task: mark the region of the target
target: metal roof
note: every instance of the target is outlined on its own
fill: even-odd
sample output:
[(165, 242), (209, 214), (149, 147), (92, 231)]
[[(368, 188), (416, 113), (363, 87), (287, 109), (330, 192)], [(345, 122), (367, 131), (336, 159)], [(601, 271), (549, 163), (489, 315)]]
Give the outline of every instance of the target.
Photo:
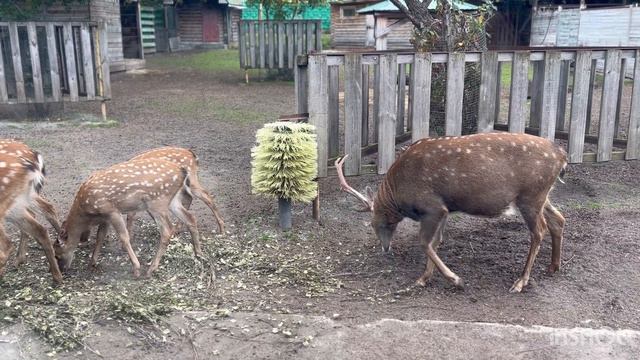
[[(380, 12), (397, 12), (401, 11), (389, 0), (386, 0), (381, 2), (365, 7), (357, 11), (360, 15), (361, 14)], [(452, 5), (452, 7), (465, 11), (476, 10), (478, 9), (478, 6), (461, 1), (452, 0), (448, 0)], [(438, 0), (435, 0), (430, 3), (429, 8), (431, 10), (435, 10)], [(400, 0), (403, 4), (404, 4), (404, 0)]]

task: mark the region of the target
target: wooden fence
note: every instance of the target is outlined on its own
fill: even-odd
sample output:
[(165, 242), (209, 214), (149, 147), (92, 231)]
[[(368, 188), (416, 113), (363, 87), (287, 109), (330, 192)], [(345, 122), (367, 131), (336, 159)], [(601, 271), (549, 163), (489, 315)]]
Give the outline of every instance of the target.
[(289, 68), (294, 68), (296, 56), (309, 53), (322, 51), (322, 32), (321, 21), (317, 20), (269, 21), (253, 21), (241, 20), (239, 24), (239, 42), (240, 64), (243, 69), (256, 68), (276, 69)]
[[(385, 174), (396, 158), (396, 144), (408, 140), (414, 141), (434, 134), (430, 132), (432, 69), (446, 68), (444, 131), (446, 135), (461, 135), (466, 64), (479, 63), (480, 74), (477, 119), (477, 132), (487, 132), (496, 130), (532, 133), (561, 143), (567, 148), (570, 162), (605, 161), (616, 159), (636, 159), (640, 157), (640, 68), (636, 60), (632, 83), (623, 76), (626, 63), (640, 56), (639, 49), (589, 49), (580, 50), (472, 52), (466, 53), (324, 53), (298, 57), (294, 73), (296, 80), (296, 101), (298, 113), (309, 113), (309, 121), (317, 127), (319, 154), (319, 176), (326, 176), (332, 159), (343, 153), (351, 154), (345, 163), (345, 174), (352, 175), (373, 171), (372, 166), (363, 164), (363, 157), (377, 150), (377, 164), (374, 169), (380, 174)], [(510, 86), (502, 81), (505, 64), (511, 64)], [(596, 61), (605, 61), (604, 74), (596, 74)]]
[(105, 100), (111, 97), (108, 55), (108, 47), (106, 27), (103, 23), (81, 22), (0, 22), (0, 104), (37, 103), (69, 101)]

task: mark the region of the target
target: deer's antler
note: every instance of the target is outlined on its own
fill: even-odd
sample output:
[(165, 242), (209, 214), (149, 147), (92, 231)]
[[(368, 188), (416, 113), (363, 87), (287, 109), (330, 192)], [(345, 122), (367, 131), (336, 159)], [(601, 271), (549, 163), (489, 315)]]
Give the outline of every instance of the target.
[(366, 205), (366, 211), (373, 211), (374, 205), (373, 200), (362, 194), (351, 187), (347, 182), (345, 177), (343, 173), (343, 164), (345, 160), (348, 156), (348, 154), (343, 157), (335, 160), (335, 165), (342, 190), (356, 197)]

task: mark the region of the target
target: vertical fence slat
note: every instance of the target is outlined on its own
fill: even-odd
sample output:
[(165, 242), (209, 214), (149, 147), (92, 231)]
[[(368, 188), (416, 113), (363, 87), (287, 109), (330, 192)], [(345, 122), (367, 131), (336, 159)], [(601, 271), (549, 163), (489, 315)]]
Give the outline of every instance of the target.
[(93, 53), (91, 47), (91, 43), (90, 30), (87, 24), (83, 24), (81, 27), (81, 34), (82, 54), (84, 71), (85, 85), (86, 92), (88, 101), (95, 99), (95, 93), (94, 70), (93, 66), (94, 64)]
[(465, 53), (450, 53), (448, 58), (447, 69), (446, 105), (445, 118), (446, 118), (445, 127), (445, 135), (460, 135), (462, 130), (462, 110), (464, 90), (464, 61)]
[(295, 97), (295, 101), (297, 112), (301, 114), (309, 112), (308, 105), (308, 70), (307, 66), (300, 66), (296, 64), (294, 68), (294, 78), (296, 89)]
[(65, 50), (66, 64), (68, 81), (69, 85), (70, 97), (71, 101), (78, 101), (78, 88), (76, 67), (74, 45), (72, 27), (70, 23), (63, 24), (63, 35)]
[(623, 58), (621, 63), (619, 85), (618, 91), (619, 95), (617, 101), (616, 107), (614, 133), (614, 138), (618, 137), (619, 133), (619, 128), (622, 117), (622, 103), (624, 92), (625, 71), (626, 71), (627, 60)]
[(9, 23), (9, 31), (11, 47), (11, 52), (13, 63), (14, 74), (16, 85), (16, 94), (18, 103), (23, 103), (27, 101), (26, 97), (21, 55), (17, 23), (11, 22), (13, 23)]
[(536, 61), (532, 62), (533, 74), (530, 97), (531, 97), (530, 110), (530, 115), (529, 126), (533, 128), (539, 128), (540, 124), (540, 120), (544, 83), (544, 61)]
[(591, 65), (590, 74), (588, 99), (587, 112), (587, 121), (585, 131), (586, 134), (589, 134), (590, 130), (590, 126), (592, 121), (592, 107), (593, 93), (595, 85), (595, 79), (597, 63), (597, 59), (593, 59)]
[(362, 123), (362, 113), (363, 107), (362, 100), (363, 88), (362, 84), (363, 76), (361, 60), (360, 54), (354, 53), (345, 54), (344, 76), (345, 80), (344, 98), (345, 108), (345, 153), (350, 155), (347, 159), (345, 165), (345, 175), (355, 175), (359, 174), (361, 165)]
[(318, 51), (322, 51), (322, 21), (318, 21), (316, 22), (315, 23), (315, 30), (316, 50)]
[(275, 50), (275, 41), (274, 22), (266, 22), (266, 28), (268, 41), (267, 48), (267, 57), (268, 55), (267, 62), (268, 68), (272, 69), (274, 68)]
[(635, 65), (633, 79), (633, 83), (631, 103), (630, 114), (630, 120), (628, 134), (626, 156), (624, 158), (628, 160), (640, 158), (640, 50), (635, 50)]
[(306, 51), (307, 53), (311, 53), (313, 51), (315, 42), (314, 41), (313, 37), (314, 33), (313, 28), (313, 23), (311, 22), (307, 22), (305, 23), (306, 29)]
[(514, 55), (512, 65), (512, 73), (510, 97), (509, 118), (509, 132), (516, 133), (524, 133), (526, 120), (526, 111), (528, 87), (528, 76), (529, 52), (523, 52), (515, 52)]
[(560, 75), (559, 82), (558, 105), (556, 120), (556, 129), (560, 131), (564, 131), (565, 129), (566, 105), (567, 103), (568, 81), (569, 74), (570, 68), (570, 61), (561, 61)]
[(497, 93), (497, 88), (496, 84), (498, 75), (498, 53), (493, 51), (482, 53), (481, 62), (481, 79), (479, 99), (478, 132), (492, 132), (494, 127), (496, 112), (495, 108), (496, 104), (495, 98)]
[(285, 52), (284, 54), (286, 39), (285, 40), (284, 26), (285, 26), (283, 22), (279, 22), (277, 23), (278, 31), (278, 68), (282, 69), (283, 68), (285, 67)]
[[(406, 127), (407, 131), (412, 131), (413, 116), (412, 111), (413, 91), (412, 80), (414, 77), (414, 67), (412, 63), (410, 66), (409, 74), (409, 78), (408, 76), (410, 82), (408, 91), (407, 112)], [(415, 53), (414, 56), (415, 58)]]
[(109, 63), (109, 52), (108, 36), (107, 27), (105, 22), (101, 22), (98, 26), (97, 30), (100, 41), (99, 47), (100, 51), (99, 64), (102, 68), (101, 71), (103, 91), (101, 95), (102, 97), (107, 99), (111, 98), (110, 70)]
[(58, 54), (56, 44), (55, 28), (52, 22), (46, 25), (46, 34), (48, 54), (50, 71), (51, 80), (52, 96), (53, 101), (60, 101), (61, 97), (60, 73), (58, 65)]
[(422, 52), (415, 53), (413, 68), (413, 76), (411, 80), (412, 94), (411, 108), (412, 120), (412, 141), (414, 142), (418, 140), (429, 136), (431, 79), (432, 64), (431, 63), (431, 54)]
[(397, 75), (398, 67), (396, 54), (384, 54), (380, 56), (378, 69), (379, 103), (378, 117), (377, 122), (379, 123), (378, 138), (378, 173), (383, 174), (387, 172), (395, 160), (395, 136), (397, 109)]
[(544, 66), (545, 70), (543, 88), (542, 109), (540, 121), (540, 136), (553, 141), (555, 138), (555, 125), (558, 107), (557, 105), (559, 88), (560, 66), (561, 60), (559, 51), (548, 51), (545, 55)]
[(248, 22), (249, 28), (249, 57), (250, 63), (252, 68), (256, 68), (258, 63), (257, 64), (256, 47), (256, 27), (257, 23), (253, 22)]
[(379, 110), (380, 104), (379, 100), (380, 96), (379, 92), (380, 88), (379, 60), (378, 56), (378, 63), (374, 65), (373, 74), (374, 78), (373, 79), (373, 105), (372, 109), (373, 113), (372, 115), (373, 123), (373, 137), (374, 141), (378, 142), (379, 122), (378, 120), (379, 116)]
[(328, 92), (328, 76), (327, 55), (314, 55), (309, 56), (308, 67), (308, 83), (314, 85), (308, 87), (308, 93), (309, 122), (316, 127), (318, 150), (318, 177), (327, 177), (328, 145)]
[(503, 70), (503, 63), (498, 61), (496, 79), (495, 85), (496, 91), (495, 89), (494, 110), (495, 112), (493, 118), (496, 123), (500, 118), (501, 99), (502, 89), (501, 75)]
[(613, 142), (615, 122), (615, 115), (618, 96), (618, 89), (621, 60), (621, 50), (608, 50), (606, 54), (604, 81), (602, 89), (602, 94), (598, 142), (597, 161), (609, 161), (611, 157)]
[(400, 135), (404, 133), (405, 119), (405, 108), (406, 86), (406, 64), (399, 64), (398, 83), (398, 100), (397, 111), (396, 130), (396, 134)]
[(299, 22), (296, 22), (295, 25), (294, 33), (294, 37), (296, 40), (296, 49), (295, 51), (296, 55), (300, 55), (305, 54), (304, 47), (304, 40), (303, 42), (304, 34), (303, 23)]
[(36, 24), (30, 21), (27, 25), (27, 31), (31, 63), (32, 79), (33, 83), (34, 91), (35, 102), (40, 103), (44, 103), (44, 98), (43, 81), (40, 63), (39, 47), (38, 46)]
[(264, 68), (266, 64), (266, 50), (265, 46), (266, 36), (265, 31), (266, 33), (265, 25), (264, 21), (263, 23), (261, 20), (258, 24), (259, 38), (259, 45), (258, 43), (259, 49), (259, 63), (261, 68)]
[(286, 27), (287, 47), (287, 57), (288, 67), (290, 68), (294, 68), (295, 66), (294, 62), (295, 56), (294, 50), (293, 23), (287, 23)]
[(328, 83), (329, 109), (328, 114), (329, 118), (328, 122), (329, 132), (329, 157), (332, 158), (337, 156), (339, 151), (339, 70), (340, 70), (339, 66), (330, 66), (328, 70)]
[(3, 104), (8, 102), (8, 94), (6, 81), (5, 68), (3, 58), (3, 57), (0, 52), (0, 100)]
[(363, 147), (369, 144), (369, 106), (370, 78), (369, 74), (370, 70), (368, 65), (362, 65), (362, 93), (361, 97), (362, 101), (362, 114), (361, 123), (362, 121), (361, 130), (361, 143)]
[(591, 51), (578, 51), (576, 57), (574, 77), (574, 81), (572, 89), (572, 94), (568, 151), (568, 159), (570, 163), (578, 163), (582, 162), (584, 149), (585, 131), (587, 119), (587, 111), (591, 64)]
[(244, 69), (246, 66), (246, 37), (245, 22), (243, 21), (239, 21), (238, 25), (239, 37), (239, 49), (240, 63), (240, 67)]

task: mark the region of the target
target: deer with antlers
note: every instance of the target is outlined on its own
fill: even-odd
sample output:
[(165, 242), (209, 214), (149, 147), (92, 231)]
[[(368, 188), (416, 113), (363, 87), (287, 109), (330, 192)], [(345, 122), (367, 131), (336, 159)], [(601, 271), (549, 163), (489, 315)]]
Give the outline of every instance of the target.
[(44, 177), (41, 171), (40, 163), (33, 162), (23, 157), (9, 155), (5, 153), (0, 153), (0, 276), (3, 272), (13, 247), (4, 230), (4, 222), (8, 221), (17, 225), (22, 232), (30, 235), (36, 239), (43, 249), (47, 258), (53, 278), (56, 283), (62, 283), (62, 276), (55, 258), (53, 247), (46, 230), (34, 217), (31, 209), (37, 206), (38, 192), (42, 185)]
[(109, 224), (114, 228), (131, 261), (134, 277), (140, 277), (140, 264), (131, 246), (127, 225), (122, 215), (146, 211), (153, 217), (160, 230), (160, 243), (155, 257), (145, 275), (150, 276), (158, 267), (161, 259), (166, 250), (173, 231), (169, 215), (172, 214), (185, 224), (189, 230), (195, 255), (200, 257), (201, 249), (195, 216), (182, 206), (184, 193), (193, 196), (190, 175), (188, 170), (172, 162), (160, 159), (137, 159), (115, 165), (93, 173), (79, 188), (66, 220), (63, 223), (58, 243), (54, 246), (60, 267), (63, 270), (69, 267), (80, 239), (88, 234), (92, 227), (98, 226), (97, 240), (91, 259), (91, 265), (95, 266)]
[[(6, 155), (18, 159), (24, 159), (34, 164), (37, 168), (39, 180), (35, 184), (37, 185), (35, 194), (32, 194), (33, 198), (32, 204), (26, 210), (30, 212), (32, 218), (35, 212), (43, 215), (46, 219), (54, 228), (56, 232), (60, 232), (60, 226), (57, 213), (54, 206), (41, 194), (41, 192), (46, 174), (44, 161), (41, 155), (22, 142), (12, 139), (0, 139), (0, 154)], [(26, 251), (28, 240), (27, 232), (21, 230), (21, 236), (17, 256), (15, 262), (16, 266), (18, 266), (26, 261)]]
[(550, 202), (548, 196), (554, 183), (564, 172), (567, 162), (566, 152), (551, 142), (533, 135), (502, 133), (487, 133), (456, 137), (430, 138), (417, 141), (401, 154), (386, 174), (373, 200), (348, 186), (342, 170), (344, 158), (335, 161), (342, 190), (355, 196), (366, 205), (366, 209), (373, 212), (372, 225), (385, 253), (389, 251), (392, 237), (398, 223), (406, 217), (421, 223), (419, 237), (424, 246), (427, 261), (425, 271), (415, 283), (425, 287), (436, 267), (442, 275), (456, 286), (463, 287), (463, 281), (443, 263), (436, 251), (442, 240), (448, 213), (461, 212), (476, 216), (495, 217), (515, 206), (519, 209), (530, 231), (531, 245), (523, 272), (510, 289), (511, 292), (520, 292), (528, 283), (531, 271), (543, 237), (548, 229), (552, 239), (552, 259), (548, 269), (551, 274), (560, 268), (563, 231), (565, 220)]

